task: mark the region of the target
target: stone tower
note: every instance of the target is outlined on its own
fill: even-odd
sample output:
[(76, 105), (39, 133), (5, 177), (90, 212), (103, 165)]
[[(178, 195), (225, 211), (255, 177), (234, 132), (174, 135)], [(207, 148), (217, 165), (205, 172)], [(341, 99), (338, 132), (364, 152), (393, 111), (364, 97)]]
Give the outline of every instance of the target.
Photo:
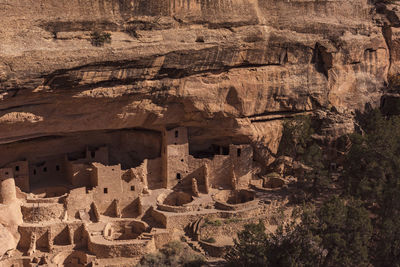
[(188, 166), (187, 162), (189, 153), (189, 149), (187, 129), (183, 127), (180, 127), (168, 130), (168, 129), (163, 131), (162, 157), (163, 167), (163, 177), (164, 187), (168, 188), (172, 188), (180, 182), (187, 174), (188, 170)]
[(3, 168), (5, 169), (0, 169), (0, 203), (4, 204), (8, 204), (13, 202), (16, 198), (16, 194), (15, 181), (13, 175), (13, 169), (9, 168)]

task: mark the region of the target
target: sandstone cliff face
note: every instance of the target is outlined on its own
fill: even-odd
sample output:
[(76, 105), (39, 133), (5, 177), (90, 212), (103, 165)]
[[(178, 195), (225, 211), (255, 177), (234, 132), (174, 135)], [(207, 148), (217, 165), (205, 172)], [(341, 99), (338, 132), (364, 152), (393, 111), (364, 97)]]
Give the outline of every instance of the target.
[[(200, 146), (205, 142), (249, 142), (254, 145), (258, 158), (263, 164), (270, 161), (270, 152), (275, 153), (279, 141), (282, 118), (297, 113), (320, 110), (332, 118), (332, 123), (325, 126), (327, 134), (339, 134), (352, 130), (352, 115), (355, 110), (362, 110), (366, 103), (378, 105), (392, 58), (391, 71), (397, 72), (395, 53), (389, 51), (382, 23), (375, 23), (375, 6), (366, 0), (333, 0), (329, 1), (283, 0), (72, 0), (65, 1), (55, 0), (0, 0), (0, 142), (6, 144), (33, 138), (87, 131), (130, 128), (160, 129), (165, 126), (178, 125), (188, 127), (192, 144)], [(90, 33), (95, 30), (109, 31), (112, 35), (112, 42), (102, 47), (91, 46)]]

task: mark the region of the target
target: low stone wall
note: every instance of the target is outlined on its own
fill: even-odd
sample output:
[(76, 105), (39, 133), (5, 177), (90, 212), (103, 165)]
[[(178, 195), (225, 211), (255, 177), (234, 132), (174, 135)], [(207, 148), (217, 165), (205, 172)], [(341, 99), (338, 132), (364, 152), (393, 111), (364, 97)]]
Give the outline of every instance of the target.
[(276, 192), (282, 190), (282, 188), (265, 188), (261, 186), (254, 186), (254, 188), (258, 191), (269, 193), (272, 192)]
[(54, 256), (52, 260), (52, 263), (57, 265), (58, 266), (70, 266), (72, 265), (74, 261), (79, 263), (76, 263), (81, 265), (75, 265), (77, 266), (85, 266), (93, 261), (93, 256), (89, 256), (85, 253), (81, 251), (66, 250), (68, 251), (63, 251)]
[[(69, 188), (62, 186), (49, 186), (37, 190), (33, 190), (32, 193), (34, 193), (38, 197), (42, 199), (45, 198), (55, 198), (60, 197), (69, 193)], [(59, 175), (61, 174), (56, 174)]]
[(68, 195), (69, 194), (64, 194), (64, 195), (56, 197), (44, 198), (27, 198), (26, 202), (29, 203), (64, 203), (66, 198)]
[(202, 241), (199, 241), (199, 242), (201, 246), (207, 253), (209, 255), (213, 257), (223, 257), (226, 253), (229, 250), (230, 246), (220, 246), (210, 243)]
[(88, 213), (90, 205), (93, 203), (93, 194), (91, 191), (87, 193), (85, 187), (80, 187), (82, 188), (77, 188), (70, 191), (70, 193), (66, 199), (66, 207), (68, 212), (68, 216), (71, 220), (75, 219), (79, 217), (78, 215), (80, 210), (84, 210)]
[(154, 232), (154, 227), (152, 232), (156, 248), (156, 249), (160, 249), (161, 248), (166, 244), (173, 240), (173, 237), (172, 232), (166, 229), (158, 229), (155, 231)]
[(118, 220), (112, 221), (106, 224), (103, 231), (103, 237), (108, 240), (114, 240), (115, 235), (117, 234), (119, 240), (128, 240), (136, 238), (144, 232), (149, 228), (148, 224), (142, 221), (138, 220), (134, 220), (130, 219), (128, 220), (124, 219), (126, 220)]
[(18, 230), (20, 234), (20, 239), (17, 247), (24, 251), (28, 249), (31, 241), (31, 237), (32, 233), (35, 233), (37, 239), (36, 244), (38, 248), (48, 248), (49, 241), (47, 233), (50, 231), (52, 238), (51, 243), (58, 245), (66, 245), (71, 243), (80, 246), (86, 245), (82, 243), (82, 231), (83, 227), (81, 222), (76, 222), (70, 223), (61, 222), (57, 223), (46, 223), (38, 225), (28, 224), (19, 225)]
[(161, 225), (166, 228), (167, 224), (167, 219), (166, 215), (162, 212), (155, 210), (152, 208), (151, 212), (151, 216)]
[(223, 210), (236, 210), (234, 211), (246, 209), (253, 207), (257, 205), (259, 201), (260, 200), (256, 199), (248, 202), (236, 204), (230, 204), (225, 202), (217, 201), (216, 200), (215, 205), (216, 209)]
[(21, 210), (23, 217), (24, 222), (32, 223), (37, 222), (41, 222), (48, 221), (56, 219), (61, 219), (64, 214), (64, 208), (63, 204), (55, 203), (27, 203), (21, 206)]
[(3, 267), (15, 266), (20, 267), (18, 266), (28, 267), (32, 266), (31, 263), (31, 259), (27, 258), (21, 258), (17, 259), (13, 258), (9, 258), (9, 259), (4, 260), (0, 262), (0, 266)]
[(157, 199), (157, 203), (172, 206), (182, 206), (189, 203), (193, 201), (193, 199), (192, 195), (184, 192), (177, 191), (175, 192), (167, 193), (163, 193), (158, 196)]
[(200, 207), (193, 205), (173, 206), (162, 204), (157, 204), (158, 209), (164, 211), (170, 212), (183, 213), (197, 210)]
[(251, 201), (246, 209), (230, 210), (226, 210), (206, 209), (198, 211), (181, 213), (176, 213), (168, 212), (157, 210), (153, 210), (152, 213), (153, 218), (164, 227), (168, 229), (175, 228), (179, 228), (183, 229), (185, 227), (189, 224), (196, 221), (201, 217), (206, 216), (215, 215), (221, 218), (250, 218), (259, 215), (261, 208), (257, 201)]
[(95, 237), (90, 237), (88, 241), (88, 249), (91, 253), (95, 254), (97, 258), (103, 258), (126, 257), (132, 257), (144, 255), (155, 251), (155, 245), (153, 239), (149, 240), (137, 240), (137, 239), (129, 241), (125, 240), (121, 241), (109, 241), (100, 236)]

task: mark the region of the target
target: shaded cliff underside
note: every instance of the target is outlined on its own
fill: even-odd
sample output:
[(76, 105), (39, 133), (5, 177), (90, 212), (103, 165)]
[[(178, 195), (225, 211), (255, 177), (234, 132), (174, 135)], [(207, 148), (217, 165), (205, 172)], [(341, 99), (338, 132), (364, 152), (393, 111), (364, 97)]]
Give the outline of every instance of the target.
[[(329, 117), (320, 132), (333, 137), (354, 130), (352, 118), (355, 110), (362, 110), (367, 103), (378, 105), (389, 71), (396, 74), (396, 55), (392, 32), (397, 33), (396, 12), (386, 5), (377, 11), (376, 6), (364, 0), (303, 1), (249, 0), (149, 0), (81, 0), (59, 1), (0, 0), (0, 125), (0, 141), (4, 150), (9, 143), (41, 137), (82, 132), (135, 128), (155, 130), (178, 125), (188, 127), (192, 145), (201, 147), (203, 143), (252, 143), (256, 150), (256, 158), (264, 163), (269, 161), (278, 146), (283, 118), (312, 111)], [(102, 47), (91, 46), (90, 33), (97, 30), (111, 32), (112, 42)]]

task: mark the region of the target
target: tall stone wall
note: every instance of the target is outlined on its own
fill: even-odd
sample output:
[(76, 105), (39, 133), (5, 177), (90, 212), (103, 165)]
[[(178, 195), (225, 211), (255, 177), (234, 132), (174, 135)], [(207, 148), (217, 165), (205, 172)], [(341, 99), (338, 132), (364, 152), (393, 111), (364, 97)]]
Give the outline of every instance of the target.
[(17, 200), (16, 194), (15, 183), (14, 178), (13, 169), (9, 168), (4, 168), (6, 169), (0, 169), (0, 203), (5, 204), (9, 204)]
[(162, 159), (163, 157), (164, 186), (167, 188), (172, 188), (177, 184), (185, 177), (188, 172), (188, 165), (189, 145), (188, 140), (187, 129), (183, 127), (179, 127), (171, 130), (167, 130), (163, 132), (163, 146)]
[(14, 162), (7, 165), (7, 167), (12, 168), (14, 173), (15, 183), (21, 190), (25, 192), (29, 192), (30, 190), (29, 169), (29, 165), (27, 161), (17, 161), (19, 162)]

